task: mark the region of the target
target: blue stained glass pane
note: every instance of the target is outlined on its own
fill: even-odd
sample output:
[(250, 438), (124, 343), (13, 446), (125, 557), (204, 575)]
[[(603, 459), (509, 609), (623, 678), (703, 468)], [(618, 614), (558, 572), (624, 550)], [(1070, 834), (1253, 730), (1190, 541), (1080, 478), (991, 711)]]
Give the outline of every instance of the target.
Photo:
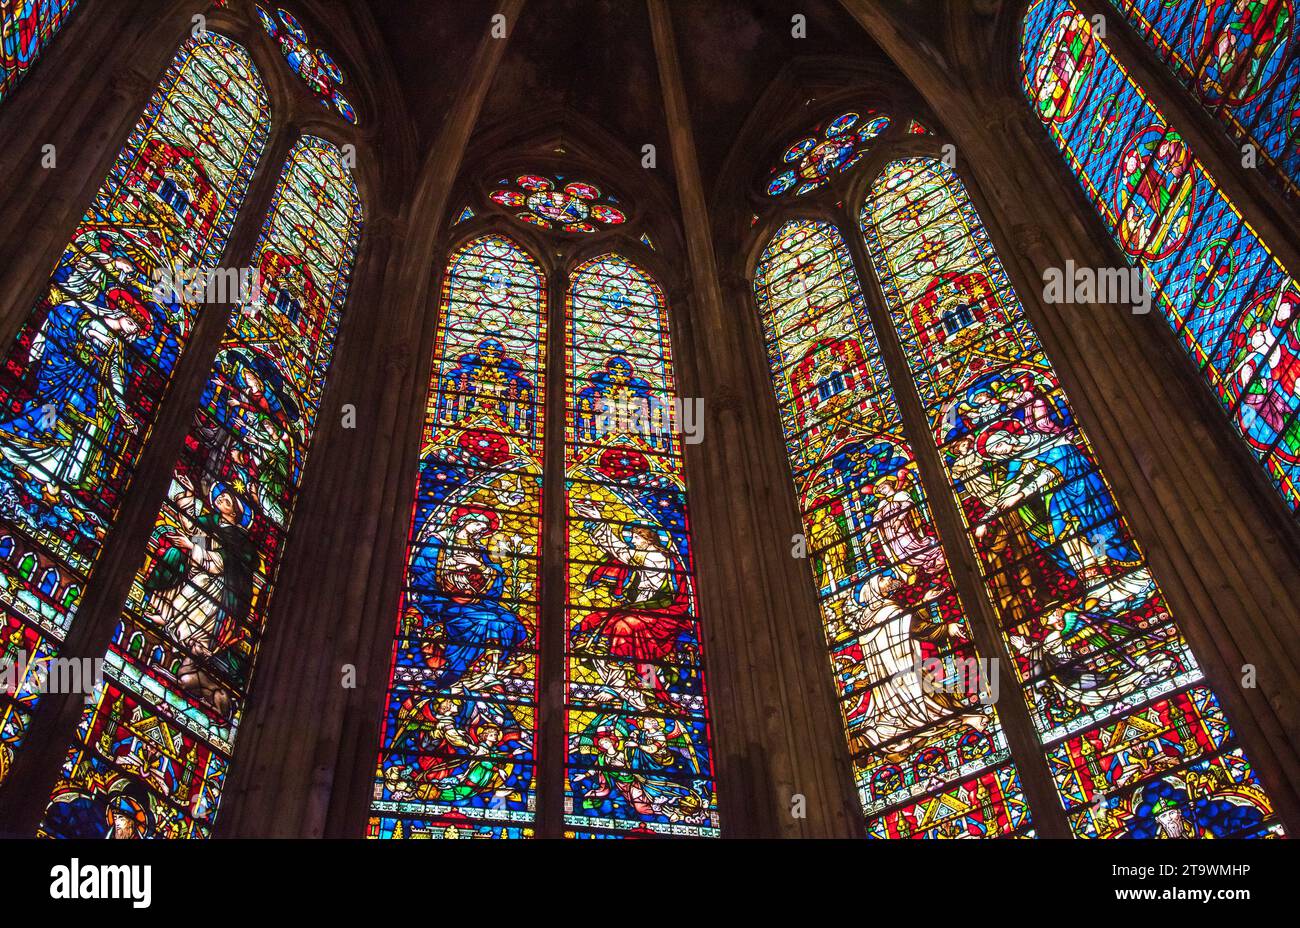
[[(1196, 786), (1180, 774), (1141, 764), (1143, 744), (1128, 752), (1115, 749), (1119, 736), (1152, 731), (1169, 720), (1168, 757), (1210, 768), (1228, 761), (1231, 733), (1223, 722), (1217, 739), (1196, 737), (1196, 724), (1220, 725), (1196, 716), (1201, 674), (1059, 384), (960, 180), (939, 161), (915, 159), (887, 164), (862, 207), (861, 222), (867, 246), (929, 421), (1031, 718), (1053, 764), (1058, 789), (1076, 836), (1109, 838), (1153, 833), (1235, 836), (1277, 827), (1269, 798), (1259, 790), (1235, 814), (1236, 792), (1218, 783), (1207, 795), (1224, 814), (1187, 821)], [(1238, 751), (1241, 778), (1258, 785)], [(1070, 70), (1064, 69), (1059, 100), (1067, 100)]]
[[(1297, 463), (1290, 441), (1265, 443), (1266, 437), (1285, 433), (1287, 412), (1295, 407), (1300, 353), (1284, 331), (1295, 317), (1288, 294), (1295, 292), (1294, 279), (1239, 213), (1174, 127), (1170, 127), (1087, 20), (1068, 0), (1035, 0), (1027, 12), (1022, 40), (1023, 90), (1127, 259), (1141, 268), (1163, 314), (1245, 439), (1272, 477)], [(1197, 2), (1181, 26), (1167, 10), (1124, 1), (1126, 13), (1154, 17), (1151, 34), (1178, 27), (1196, 39), (1187, 47), (1198, 52), (1195, 89), (1222, 114), (1249, 105), (1271, 92), (1295, 100), (1289, 76), (1295, 49), (1292, 0), (1266, 0), (1244, 3)], [(1113, 93), (1130, 122), (1103, 141), (1079, 127), (1105, 121), (1114, 105)], [(1296, 137), (1294, 121), (1267, 138)], [(1289, 507), (1300, 508), (1300, 497), (1281, 483)]]
[(77, 0), (10, 0), (0, 7), (0, 102), (8, 97), (32, 67), (60, 29), (65, 25), (77, 8)]
[(1297, 126), (1294, 108), (1287, 105), (1300, 78), (1300, 44), (1294, 0), (1194, 0), (1173, 3), (1162, 0), (1110, 0), (1170, 70), (1220, 123), (1234, 143), (1254, 145), (1267, 178), (1290, 198), (1300, 197), (1300, 176), (1286, 164), (1286, 147)]

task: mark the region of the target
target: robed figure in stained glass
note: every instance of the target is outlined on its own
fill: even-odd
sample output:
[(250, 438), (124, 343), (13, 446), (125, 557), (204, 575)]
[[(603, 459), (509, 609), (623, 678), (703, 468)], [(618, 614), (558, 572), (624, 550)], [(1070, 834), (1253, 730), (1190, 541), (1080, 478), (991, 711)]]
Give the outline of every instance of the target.
[[(583, 528), (592, 542), (606, 558), (605, 562), (592, 570), (587, 579), (587, 587), (602, 585), (618, 607), (591, 613), (580, 621), (580, 631), (604, 638), (609, 654), (637, 661), (637, 673), (643, 677), (655, 673), (649, 663), (663, 660), (674, 651), (678, 635), (692, 624), (689, 615), (689, 592), (681, 581), (682, 569), (672, 556), (667, 535), (660, 527), (647, 522), (618, 525), (603, 521), (600, 508), (592, 502), (575, 500), (572, 505), (574, 512), (584, 517)], [(639, 701), (643, 698), (639, 694), (632, 698)]]
[(284, 507), (297, 476), (294, 434), (300, 426), (301, 415), (295, 392), (276, 363), (269, 356), (250, 348), (225, 350), (217, 359), (213, 376), (203, 397), (203, 404), (213, 421), (196, 423), (195, 434), (206, 451), (205, 478), (235, 480), (258, 505), (260, 511), (280, 524), (284, 519)]
[(153, 324), (151, 313), (133, 286), (137, 272), (122, 243), (107, 235), (84, 239), (67, 252), (51, 287), (51, 307), (30, 348), (28, 363), (34, 370), (34, 388), (28, 398), (12, 406), (0, 424), (1, 448), (9, 460), (43, 481), (59, 480), (74, 487), (103, 478), (103, 458), (120, 430), (138, 431), (127, 400), (131, 360), (124, 346), (149, 334)]
[(77, 0), (6, 0), (0, 7), (0, 99), (4, 98), (34, 64), (44, 48), (72, 14)]
[(1283, 69), (1279, 65), (1290, 45), (1295, 28), (1293, 6), (1276, 0), (1204, 0), (1196, 14), (1194, 42), (1203, 61), (1200, 74), (1200, 90), (1204, 101), (1212, 106), (1226, 99), (1233, 106), (1254, 99), (1268, 87)]
[(520, 770), (508, 759), (511, 754), (528, 751), (525, 734), (514, 719), (508, 717), (503, 709), (493, 703), (454, 699), (447, 697), (412, 696), (406, 699), (398, 712), (393, 740), (409, 752), (417, 755), (409, 765), (389, 767), (386, 776), (394, 795), (440, 803), (469, 802), (478, 797), (489, 797), (512, 789)]
[(1261, 433), (1266, 442), (1279, 435), (1277, 455), (1293, 462), (1300, 458), (1300, 423), (1293, 418), (1297, 394), (1300, 390), (1300, 337), (1293, 325), (1300, 312), (1300, 290), (1292, 284), (1285, 284), (1257, 298), (1247, 310), (1239, 331), (1229, 333), (1229, 340), (1235, 353), (1231, 375), (1232, 389), (1241, 393), (1241, 414), (1252, 442), (1258, 441)]
[(258, 552), (248, 532), (253, 512), (232, 486), (219, 482), (211, 485), (202, 501), (189, 477), (179, 473), (175, 478), (183, 491), (172, 500), (182, 529), (164, 531), (159, 541), (163, 548), (143, 582), (150, 621), (165, 628), (170, 639), (188, 652), (177, 675), (182, 685), (224, 715), (230, 708), (230, 696), (199, 667), (200, 662), (235, 644), (242, 637), (251, 607)]
[(48, 7), (50, 0), (18, 0), (16, 8), (11, 12), (6, 11), (4, 19), (0, 26), (0, 68), (5, 72), (24, 70), (31, 65), (41, 47), (41, 25), (42, 7)]
[[(874, 745), (889, 745), (885, 756), (901, 761), (916, 747), (933, 739), (935, 732), (926, 728), (946, 720), (982, 731), (989, 720), (979, 711), (958, 714), (969, 705), (968, 697), (945, 688), (939, 664), (931, 665), (927, 659), (950, 653), (969, 638), (961, 623), (941, 614), (930, 604), (946, 592), (937, 584), (910, 597), (905, 581), (887, 572), (870, 576), (854, 591), (859, 610), (853, 616), (854, 627), (861, 632), (852, 651), (861, 658), (851, 667), (855, 678), (862, 682), (862, 692), (845, 707), (855, 734), (862, 734)], [(942, 549), (936, 549), (942, 564)]]
[(572, 273), (566, 348), (567, 392), (571, 413), (566, 423), (568, 654), (568, 784), (565, 825), (642, 833), (713, 834), (716, 828), (707, 714), (684, 478), (675, 423), (674, 384), (666, 307), (661, 292), (645, 272), (618, 254), (588, 260)]
[[(454, 512), (447, 528), (439, 527), (432, 518), (415, 539), (420, 546), (409, 567), (410, 582), (422, 591), (410, 599), (411, 607), (421, 613), (426, 627), (441, 625), (445, 630), (445, 642), (440, 655), (430, 655), (439, 669), (429, 686), (436, 688), (464, 686), (471, 667), (480, 682), (494, 679), (500, 666), (512, 664), (513, 653), (529, 636), (521, 618), (501, 603), (507, 596), (507, 570), (493, 558), (488, 546), (497, 533), (498, 517), (493, 511), (461, 508)], [(475, 666), (481, 658), (488, 658), (483, 665)]]
[[(692, 726), (674, 716), (691, 711), (679, 694), (685, 678), (676, 664), (690, 657), (694, 633), (688, 576), (673, 551), (671, 532), (648, 521), (611, 522), (600, 501), (576, 498), (570, 500), (572, 512), (583, 519), (582, 532), (603, 560), (587, 572), (585, 584), (598, 601), (612, 604), (584, 615), (575, 623), (574, 644), (585, 652), (613, 657), (593, 662), (612, 710), (593, 713), (570, 747), (588, 768), (573, 779), (572, 788), (588, 805), (599, 806), (616, 799), (639, 814), (674, 822), (698, 823), (708, 804), (694, 779), (702, 774)], [(605, 471), (613, 458), (631, 457), (627, 468), (638, 474), (644, 467), (643, 458), (630, 452), (607, 452)], [(623, 513), (631, 501), (624, 499), (615, 508)]]

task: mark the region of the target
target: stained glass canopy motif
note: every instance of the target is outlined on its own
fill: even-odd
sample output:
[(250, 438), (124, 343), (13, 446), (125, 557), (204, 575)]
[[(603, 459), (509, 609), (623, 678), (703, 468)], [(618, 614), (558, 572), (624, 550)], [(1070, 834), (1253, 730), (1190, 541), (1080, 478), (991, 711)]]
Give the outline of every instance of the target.
[(889, 117), (868, 109), (860, 111), (847, 111), (820, 125), (812, 132), (792, 143), (783, 153), (780, 161), (772, 170), (766, 185), (767, 195), (777, 197), (792, 193), (797, 196), (805, 195), (826, 185), (832, 177), (848, 172), (860, 162), (875, 139), (887, 130), (891, 122)]
[(307, 33), (295, 16), (284, 9), (277, 9), (274, 16), (259, 4), (256, 8), (259, 20), (268, 34), (275, 39), (291, 68), (313, 91), (324, 106), (335, 110), (350, 123), (357, 124), (357, 115), (353, 107), (338, 88), (346, 82), (343, 71), (330, 54), (322, 49), (312, 47)]
[(488, 198), (509, 212), (520, 222), (546, 229), (571, 233), (592, 233), (606, 227), (624, 224), (627, 218), (616, 197), (585, 181), (568, 179), (560, 175), (523, 174), (511, 180), (503, 178)]

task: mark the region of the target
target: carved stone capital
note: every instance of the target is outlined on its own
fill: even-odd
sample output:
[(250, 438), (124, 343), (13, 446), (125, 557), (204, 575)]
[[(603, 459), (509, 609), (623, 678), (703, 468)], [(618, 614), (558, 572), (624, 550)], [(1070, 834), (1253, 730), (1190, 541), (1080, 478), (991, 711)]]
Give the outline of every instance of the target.
[(408, 227), (408, 221), (389, 214), (382, 214), (366, 221), (365, 232), (380, 241), (387, 242), (406, 234)]
[(1012, 235), (1014, 247), (1021, 253), (1026, 255), (1035, 260), (1044, 253), (1048, 244), (1046, 236), (1041, 226), (1036, 223), (1017, 223), (1012, 226)]
[(1020, 118), (1026, 104), (1018, 99), (994, 98), (981, 104), (982, 125), (986, 131), (1006, 134), (1013, 130)]
[(136, 69), (133, 64), (128, 63), (117, 69), (113, 74), (110, 81), (110, 86), (113, 94), (118, 97), (133, 102), (139, 101), (142, 107), (154, 88), (155, 82)]

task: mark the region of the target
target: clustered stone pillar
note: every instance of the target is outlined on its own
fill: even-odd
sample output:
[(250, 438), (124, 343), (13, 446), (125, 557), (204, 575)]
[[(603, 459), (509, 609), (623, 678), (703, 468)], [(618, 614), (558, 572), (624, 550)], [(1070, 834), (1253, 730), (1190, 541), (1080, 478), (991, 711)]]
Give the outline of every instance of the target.
[(863, 826), (807, 564), (791, 556), (792, 537), (803, 529), (792, 496), (781, 432), (766, 414), (771, 389), (763, 346), (748, 323), (753, 311), (749, 282), (739, 277), (720, 282), (669, 5), (663, 0), (648, 0), (691, 275), (689, 300), (674, 307), (682, 390), (703, 397), (706, 423), (703, 443), (687, 448), (703, 628), (711, 695), (720, 812), (724, 836), (847, 837), (863, 835)]
[[(298, 502), (307, 524), (296, 529), (283, 559), (282, 584), (292, 590), (271, 617), (262, 665), (234, 764), (219, 836), (360, 837), (365, 831), (374, 773), (416, 473), (437, 310), (441, 231), (447, 221), (448, 199), (488, 91), (524, 6), (524, 0), (501, 0), (507, 34), (494, 37), (489, 20), (438, 138), (394, 216), (363, 233), (380, 236), (371, 249), (373, 286), (352, 293), (349, 310), (358, 329), (330, 383), (314, 455), (318, 471)], [(355, 406), (355, 428), (343, 428), (341, 404)], [(355, 671), (355, 686), (346, 688), (347, 671)]]

